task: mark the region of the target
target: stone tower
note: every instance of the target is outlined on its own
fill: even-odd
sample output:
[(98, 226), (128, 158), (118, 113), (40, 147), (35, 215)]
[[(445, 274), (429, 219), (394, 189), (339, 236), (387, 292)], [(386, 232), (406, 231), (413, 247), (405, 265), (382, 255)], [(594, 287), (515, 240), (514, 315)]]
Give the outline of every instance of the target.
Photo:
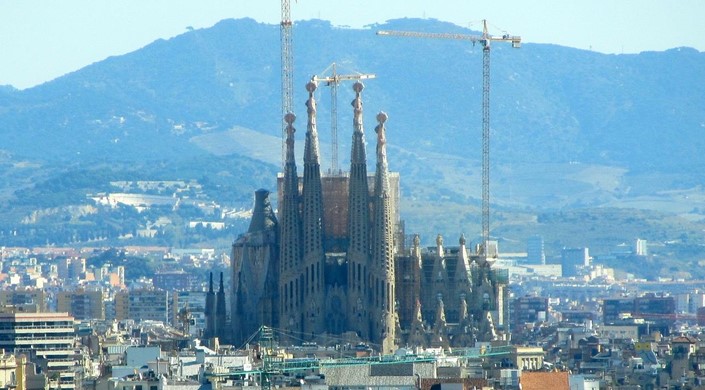
[(205, 310), (206, 328), (204, 332), (204, 338), (208, 339), (216, 336), (216, 298), (215, 293), (213, 287), (213, 275), (211, 271), (209, 278), (209, 289), (206, 295)]
[(269, 191), (262, 189), (255, 191), (255, 197), (252, 218), (247, 232), (239, 236), (233, 245), (231, 258), (232, 262), (232, 272), (231, 277), (232, 283), (231, 308), (232, 336), (235, 343), (246, 340), (263, 325), (279, 328), (279, 227), (276, 217), (269, 200)]
[(348, 205), (348, 227), (349, 243), (347, 252), (348, 270), (348, 318), (350, 323), (363, 339), (370, 340), (370, 307), (368, 277), (370, 271), (369, 244), (369, 226), (370, 222), (369, 213), (369, 190), (367, 173), (364, 129), (362, 116), (363, 112), (361, 93), (364, 88), (363, 83), (357, 82), (353, 86), (356, 96), (352, 103), (353, 109), (353, 133), (349, 180)]
[(325, 331), (325, 321), (323, 304), (325, 296), (324, 272), (325, 268), (325, 256), (322, 237), (323, 233), (323, 200), (319, 154), (318, 136), (316, 120), (316, 103), (314, 95), (317, 85), (312, 81), (305, 86), (310, 96), (306, 103), (308, 117), (304, 155), (304, 169), (302, 195), (303, 249), (303, 259), (301, 273), (299, 279), (303, 278), (305, 287), (303, 291), (303, 302), (305, 313), (305, 319), (303, 325), (304, 335), (319, 334)]
[[(439, 234), (435, 247), (422, 248), (417, 235), (409, 249), (405, 249), (403, 225), (399, 219), (399, 174), (389, 171), (387, 156), (386, 113), (380, 112), (376, 118), (376, 168), (374, 176), (368, 176), (362, 100), (363, 83), (354, 83), (352, 140), (349, 172), (323, 175), (320, 166), (317, 120), (316, 84), (310, 81), (307, 85), (307, 126), (305, 136), (302, 177), (298, 177), (294, 146), (295, 141), (294, 114), (286, 114), (286, 144), (284, 172), (277, 177), (278, 213), (276, 219), (265, 190), (256, 192), (255, 208), (249, 230), (234, 243), (232, 258), (233, 269), (232, 326), (235, 344), (242, 343), (263, 324), (285, 331), (290, 337), (278, 337), (281, 344), (295, 343), (301, 340), (329, 341), (325, 335), (343, 336), (350, 342), (370, 342), (383, 353), (391, 353), (400, 342), (413, 345), (469, 346), (477, 339), (492, 339), (495, 326), (504, 326), (500, 299), (506, 295), (502, 286), (506, 279), (490, 268), (490, 264), (478, 265), (467, 251), (464, 237), (459, 238), (459, 246), (446, 246)], [(215, 297), (211, 296), (212, 313), (216, 313)], [(219, 327), (213, 322), (212, 332)]]
[(299, 271), (302, 263), (301, 232), (301, 223), (299, 211), (299, 183), (296, 166), (294, 148), (294, 136), (295, 130), (293, 126), (295, 115), (289, 112), (285, 117), (287, 138), (286, 139), (286, 155), (282, 191), (279, 201), (280, 239), (280, 279), (279, 283), (280, 295), (280, 325), (290, 330), (301, 332), (304, 319), (304, 309), (302, 300), (304, 289), (304, 280), (299, 278)]
[(371, 249), (370, 280), (372, 284), (370, 291), (374, 312), (372, 316), (372, 339), (380, 341), (383, 353), (393, 353), (396, 348), (394, 344), (396, 328), (398, 317), (395, 306), (395, 289), (394, 234), (390, 206), (390, 190), (388, 176), (388, 166), (386, 154), (386, 135), (385, 123), (388, 117), (386, 113), (380, 112), (377, 116), (378, 124), (375, 129), (377, 136), (377, 158), (373, 202), (373, 214)]
[(229, 332), (230, 333), (226, 327), (226, 302), (224, 285), (223, 274), (222, 271), (220, 274), (219, 289), (216, 295), (215, 316), (215, 337), (217, 337), (222, 341), (229, 338)]

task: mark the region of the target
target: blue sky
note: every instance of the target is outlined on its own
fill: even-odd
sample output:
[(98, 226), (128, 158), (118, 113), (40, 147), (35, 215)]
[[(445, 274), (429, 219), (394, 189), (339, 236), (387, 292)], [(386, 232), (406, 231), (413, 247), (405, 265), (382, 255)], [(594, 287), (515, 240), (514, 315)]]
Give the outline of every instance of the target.
[[(335, 25), (357, 27), (401, 17), (433, 18), (476, 29), (480, 29), (480, 19), (488, 19), (493, 34), (509, 33), (522, 36), (524, 42), (556, 44), (608, 53), (632, 53), (686, 46), (705, 51), (705, 0), (511, 0), (476, 2), (472, 1), (423, 0), (291, 0), (292, 20), (319, 18), (329, 20)], [(0, 85), (9, 84), (19, 88), (31, 87), (111, 56), (131, 52), (159, 38), (167, 38), (186, 32), (187, 25), (196, 28), (208, 27), (225, 18), (250, 17), (262, 22), (277, 24), (280, 18), (280, 0), (1, 0), (0, 8)]]

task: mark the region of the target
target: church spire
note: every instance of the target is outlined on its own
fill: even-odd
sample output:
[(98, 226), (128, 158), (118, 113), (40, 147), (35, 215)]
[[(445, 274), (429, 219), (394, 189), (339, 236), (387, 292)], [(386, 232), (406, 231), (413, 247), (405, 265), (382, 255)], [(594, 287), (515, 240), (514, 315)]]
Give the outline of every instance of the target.
[(255, 201), (252, 216), (248, 230), (248, 233), (253, 233), (273, 228), (277, 223), (277, 221), (271, 206), (269, 199), (269, 191), (264, 189), (260, 189), (255, 192)]
[(302, 201), (303, 245), (303, 269), (299, 272), (306, 277), (303, 302), (305, 310), (304, 335), (319, 334), (324, 331), (325, 321), (322, 304), (325, 292), (324, 279), (325, 259), (322, 236), (323, 232), (323, 200), (319, 156), (319, 149), (316, 116), (316, 102), (314, 96), (317, 84), (312, 81), (305, 86), (310, 96), (306, 102), (308, 119), (304, 152), (304, 168)]
[[(348, 297), (349, 317), (362, 338), (370, 339), (370, 317), (368, 296), (367, 292), (373, 287), (368, 285), (369, 265), (369, 195), (366, 160), (364, 133), (362, 118), (363, 111), (361, 93), (365, 86), (360, 82), (356, 82), (353, 86), (356, 96), (352, 103), (354, 111), (353, 116), (353, 133), (348, 194), (348, 233), (349, 237), (348, 256)], [(379, 318), (373, 320), (379, 322)]]
[(447, 335), (447, 325), (443, 300), (440, 295), (437, 300), (437, 307), (435, 321), (433, 329), (433, 339), (431, 345), (433, 347), (443, 347), (445, 348), (449, 346), (449, 341)]
[(364, 86), (361, 82), (357, 81), (353, 86), (356, 96), (351, 104), (353, 107), (353, 140), (351, 160), (351, 168), (359, 164), (363, 164), (364, 167), (366, 163), (366, 156), (364, 136), (364, 130), (362, 118), (363, 108), (361, 96)]
[(386, 156), (386, 134), (385, 123), (388, 117), (384, 112), (380, 112), (377, 116), (378, 124), (375, 129), (377, 136), (377, 162), (375, 175), (373, 205), (374, 207), (374, 216), (372, 236), (372, 257), (375, 270), (380, 272), (380, 276), (386, 272), (385, 269), (391, 269), (393, 279), (393, 231), (390, 207), (390, 193), (388, 177), (388, 168)]
[(287, 113), (285, 117), (287, 138), (286, 139), (286, 155), (284, 171), (282, 182), (281, 197), (279, 201), (280, 241), (280, 297), (282, 297), (280, 312), (280, 325), (292, 331), (301, 331), (300, 313), (302, 304), (300, 290), (304, 286), (299, 286), (299, 270), (301, 263), (301, 248), (300, 244), (301, 232), (301, 224), (299, 214), (299, 194), (298, 177), (295, 160), (294, 147), (294, 137), (295, 129), (293, 125), (295, 117), (294, 113)]
[(363, 110), (362, 105), (361, 93), (365, 86), (360, 82), (356, 82), (353, 86), (356, 96), (352, 103), (354, 110), (353, 126), (354, 126), (352, 145), (349, 190), (349, 222), (350, 248), (349, 252), (364, 254), (366, 255), (369, 249), (369, 235), (368, 231), (369, 217), (369, 194), (366, 161), (364, 131), (362, 119), (362, 114)]
[(387, 114), (381, 111), (377, 116), (378, 125), (374, 128), (377, 135), (377, 148), (376, 146), (377, 164), (375, 178), (375, 197), (379, 197), (384, 196), (389, 198), (389, 193), (388, 166), (386, 154), (386, 131), (385, 124), (388, 118)]
[(308, 120), (307, 125), (306, 139), (304, 155), (304, 163), (315, 164), (319, 164), (319, 149), (316, 117), (317, 111), (317, 107), (314, 95), (314, 93), (317, 88), (317, 82), (311, 81), (305, 85), (310, 97), (306, 102)]
[(221, 341), (227, 338), (226, 319), (226, 311), (225, 292), (224, 287), (223, 272), (221, 272), (220, 277), (219, 290), (216, 296), (215, 327), (215, 336), (221, 339)]
[(469, 291), (471, 288), (471, 260), (467, 252), (466, 243), (466, 239), (462, 233), (459, 239), (459, 247), (457, 255), (456, 275), (456, 279), (461, 286)]
[(376, 288), (372, 291), (373, 297), (373, 303), (379, 317), (376, 316), (372, 319), (381, 317), (381, 321), (373, 321), (373, 328), (379, 328), (374, 332), (379, 337), (385, 353), (393, 352), (394, 348), (395, 316), (396, 318), (395, 301), (394, 254), (393, 235), (388, 174), (388, 166), (386, 156), (386, 134), (385, 123), (389, 116), (381, 111), (377, 116), (378, 124), (375, 129), (377, 136), (377, 146), (376, 150), (377, 160), (373, 203), (374, 211), (372, 230), (372, 273), (371, 277)]
[(209, 338), (215, 337), (216, 319), (216, 299), (213, 287), (213, 274), (211, 271), (209, 278), (209, 289), (206, 295), (205, 310), (204, 314), (206, 318), (206, 328), (204, 334), (204, 338), (208, 339)]
[(427, 346), (428, 342), (427, 337), (427, 332), (423, 322), (421, 307), (421, 302), (417, 299), (415, 302), (414, 311), (415, 315), (413, 320), (410, 326), (409, 335), (407, 340), (407, 344), (415, 346), (423, 347)]

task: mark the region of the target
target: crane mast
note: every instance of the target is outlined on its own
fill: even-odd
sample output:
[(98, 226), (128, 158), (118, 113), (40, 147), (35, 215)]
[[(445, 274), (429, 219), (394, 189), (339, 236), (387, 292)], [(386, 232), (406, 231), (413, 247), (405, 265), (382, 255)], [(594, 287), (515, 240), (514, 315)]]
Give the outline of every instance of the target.
[(281, 22), (280, 26), (281, 46), (281, 61), (282, 101), (282, 121), (281, 140), (282, 169), (285, 163), (285, 155), (286, 123), (284, 119), (287, 114), (292, 112), (293, 90), (293, 62), (292, 39), (292, 23), (290, 13), (290, 0), (281, 0)]
[(490, 191), (489, 187), (490, 183), (490, 42), (487, 31), (486, 20), (483, 23), (483, 40), (481, 41), (483, 48), (482, 109), (482, 211), (482, 220), (481, 235), (482, 239), (481, 256), (484, 261), (489, 254), (489, 237), (490, 230), (489, 226), (490, 216)]
[(378, 35), (387, 36), (395, 36), (421, 38), (466, 40), (475, 44), (479, 42), (482, 46), (483, 51), (482, 98), (482, 185), (481, 236), (482, 242), (480, 250), (481, 261), (485, 265), (489, 254), (490, 196), (490, 42), (495, 41), (511, 42), (513, 48), (519, 48), (521, 44), (521, 37), (508, 35), (498, 36), (493, 36), (488, 33), (487, 22), (483, 19), (483, 32), (481, 36), (451, 33), (430, 33), (382, 30), (377, 32)]
[(331, 87), (331, 147), (332, 147), (330, 172), (334, 175), (339, 172), (338, 159), (337, 123), (337, 88), (341, 81), (352, 80), (372, 79), (376, 77), (374, 74), (363, 74), (359, 73), (351, 74), (338, 74), (337, 71), (336, 63), (332, 63), (323, 73), (331, 71), (331, 76), (320, 77), (316, 75), (312, 76), (311, 80), (317, 83), (324, 82), (326, 85)]

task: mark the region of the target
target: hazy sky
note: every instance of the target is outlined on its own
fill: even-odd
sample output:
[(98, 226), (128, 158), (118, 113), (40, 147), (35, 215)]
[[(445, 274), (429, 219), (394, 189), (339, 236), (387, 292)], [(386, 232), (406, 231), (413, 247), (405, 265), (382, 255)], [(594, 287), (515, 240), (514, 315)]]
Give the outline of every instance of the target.
[[(400, 17), (434, 18), (479, 30), (481, 19), (488, 19), (491, 34), (509, 33), (522, 36), (524, 42), (549, 43), (609, 53), (634, 53), (647, 50), (662, 50), (686, 45), (705, 52), (705, 0), (503, 0), (499, 1), (439, 0), (291, 0), (292, 20), (319, 18), (329, 20), (335, 25), (358, 27)], [(262, 22), (277, 24), (280, 18), (280, 0), (0, 0), (0, 85), (10, 84), (18, 88), (26, 88), (49, 80), (110, 56), (134, 51), (159, 38), (168, 38), (185, 32), (188, 25), (197, 28), (208, 27), (225, 18), (250, 17)]]

